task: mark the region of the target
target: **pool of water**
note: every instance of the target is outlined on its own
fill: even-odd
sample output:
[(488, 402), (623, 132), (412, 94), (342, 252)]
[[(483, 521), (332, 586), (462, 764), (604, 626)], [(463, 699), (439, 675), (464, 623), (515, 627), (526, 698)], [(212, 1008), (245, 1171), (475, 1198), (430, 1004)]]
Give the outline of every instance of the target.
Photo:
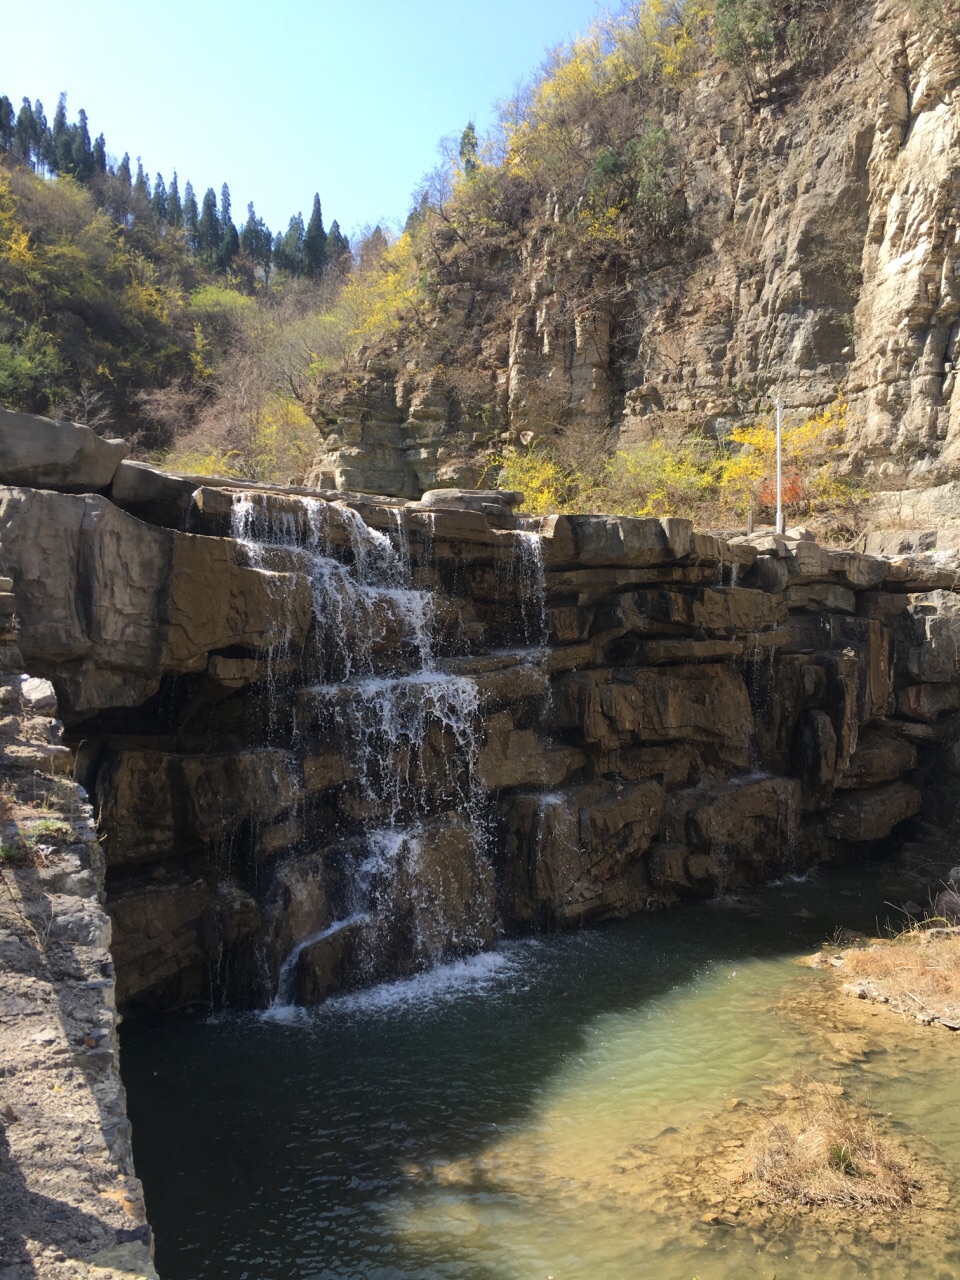
[[(294, 1015), (208, 1014), (129, 1024), (123, 1031), (122, 1057), (138, 1172), (144, 1183), (162, 1280), (402, 1280), (683, 1280), (753, 1276), (782, 1280), (813, 1275), (801, 1232), (764, 1236), (705, 1227), (650, 1183), (623, 1177), (625, 1153), (640, 1151), (705, 1115), (817, 1061), (816, 1036), (777, 1008), (795, 986), (825, 980), (794, 963), (840, 927), (872, 929), (889, 914), (883, 889), (835, 876), (816, 882), (784, 884), (745, 904), (703, 904), (578, 933), (507, 943), (499, 951)], [(917, 1065), (869, 1054), (848, 1066), (846, 1084), (935, 1146), (939, 1157), (960, 1162), (960, 1119), (954, 1106), (956, 1063)], [(824, 1251), (814, 1273), (830, 1279), (915, 1276), (916, 1258), (854, 1242)], [(923, 1270), (933, 1278), (960, 1276), (960, 1264), (948, 1261)]]

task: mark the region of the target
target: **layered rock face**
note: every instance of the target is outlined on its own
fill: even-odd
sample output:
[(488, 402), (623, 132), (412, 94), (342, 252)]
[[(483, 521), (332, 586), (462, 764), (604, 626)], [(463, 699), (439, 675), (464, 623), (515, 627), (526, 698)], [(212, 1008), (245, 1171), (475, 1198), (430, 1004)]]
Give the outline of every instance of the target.
[(687, 521), (580, 516), (533, 520), (513, 515), (514, 495), (432, 495), (426, 503), (395, 504), (193, 486), (185, 522), (181, 480), (142, 469), (137, 482), (152, 524), (121, 510), (111, 498), (13, 486), (0, 490), (0, 528), (5, 568), (13, 581), (26, 669), (55, 682), (78, 776), (97, 800), (121, 1007), (135, 1011), (208, 998), (242, 1004), (305, 1002), (489, 946), (504, 932), (590, 922), (752, 884), (842, 853), (864, 857), (920, 810), (931, 762), (949, 758), (959, 705), (957, 566), (942, 556), (880, 557), (823, 549), (807, 539), (763, 535), (726, 542), (696, 533)]
[(17, 641), (11, 580), (0, 578), (0, 1152), (0, 1275), (55, 1280), (120, 1276), (156, 1280), (142, 1187), (134, 1172), (125, 1094), (119, 1075), (115, 971), (111, 955), (111, 921), (103, 906), (105, 863), (87, 796), (70, 776), (74, 755), (62, 744), (55, 694), (48, 681), (27, 675)]
[[(625, 446), (647, 440), (664, 422), (717, 433), (777, 392), (789, 410), (807, 411), (843, 398), (848, 404), (850, 464), (889, 495), (877, 508), (881, 524), (901, 520), (906, 491), (945, 484), (957, 475), (960, 405), (956, 369), (960, 353), (960, 228), (956, 214), (960, 176), (960, 51), (947, 39), (921, 24), (908, 6), (875, 0), (851, 7), (830, 71), (800, 84), (784, 79), (771, 101), (748, 103), (730, 74), (713, 64), (683, 91), (663, 122), (682, 151), (687, 230), (682, 249), (633, 264), (619, 280), (557, 245), (551, 228), (564, 211), (531, 209), (529, 228), (511, 247), (485, 258), (481, 249), (457, 269), (436, 297), (435, 325), (447, 335), (445, 348), (433, 335), (397, 363), (380, 357), (341, 394), (321, 395), (316, 417), (327, 440), (313, 476), (316, 484), (412, 497), (435, 484), (476, 484), (488, 468), (494, 433), (516, 443), (561, 432)], [(489, 420), (465, 422), (455, 369), (468, 349)], [(470, 335), (485, 333), (479, 351)]]

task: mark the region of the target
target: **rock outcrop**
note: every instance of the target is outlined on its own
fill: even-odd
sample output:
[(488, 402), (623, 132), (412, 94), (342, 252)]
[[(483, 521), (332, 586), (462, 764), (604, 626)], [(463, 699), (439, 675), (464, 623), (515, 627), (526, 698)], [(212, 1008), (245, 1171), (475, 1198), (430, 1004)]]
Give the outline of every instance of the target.
[[(960, 705), (958, 564), (941, 554), (877, 557), (765, 532), (729, 541), (698, 534), (687, 521), (582, 516), (516, 517), (513, 495), (441, 493), (411, 504), (197, 484), (184, 502), (184, 477), (149, 478), (154, 526), (101, 496), (12, 487), (0, 496), (4, 564), (13, 582), (26, 670), (54, 681), (78, 775), (95, 798), (105, 857), (119, 1001), (128, 1012), (209, 999), (256, 1005), (275, 998), (309, 1000), (490, 945), (500, 927), (515, 931), (592, 921), (737, 888), (835, 856), (867, 857), (922, 809), (936, 762), (951, 759)], [(178, 511), (191, 532), (169, 527)]]
[(325, 441), (310, 483), (412, 497), (436, 485), (480, 484), (502, 446), (555, 435), (582, 436), (587, 451), (646, 442), (663, 427), (686, 426), (719, 436), (776, 390), (789, 410), (810, 411), (842, 399), (848, 404), (850, 467), (879, 487), (876, 522), (922, 528), (903, 514), (924, 494), (948, 484), (942, 500), (954, 529), (960, 436), (960, 275), (960, 224), (956, 215), (960, 162), (960, 55), (956, 43), (893, 0), (845, 5), (825, 73), (782, 77), (766, 98), (745, 99), (732, 74), (712, 61), (678, 95), (662, 120), (681, 149), (686, 228), (681, 250), (628, 259), (612, 276), (585, 252), (558, 242), (555, 225), (567, 215), (554, 202), (529, 209), (522, 228), (495, 251), (482, 236), (469, 252), (458, 237), (438, 241), (440, 287), (428, 317), (400, 352), (372, 352), (368, 366), (343, 389), (320, 391), (315, 415)]
[(30, 1276), (48, 1280), (156, 1279), (141, 1185), (134, 1173), (125, 1095), (119, 1076), (115, 970), (111, 950), (111, 921), (103, 905), (105, 868), (90, 804), (81, 788), (70, 779), (72, 752), (62, 744), (56, 700), (49, 682), (26, 675), (16, 639), (12, 582), (0, 579), (0, 1083), (0, 1274), (11, 1279)]

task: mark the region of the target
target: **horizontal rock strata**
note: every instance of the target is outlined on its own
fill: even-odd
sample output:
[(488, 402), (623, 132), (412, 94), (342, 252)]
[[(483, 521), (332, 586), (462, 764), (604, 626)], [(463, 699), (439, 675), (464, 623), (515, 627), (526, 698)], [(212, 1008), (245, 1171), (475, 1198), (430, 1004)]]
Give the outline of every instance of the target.
[[(208, 999), (260, 1005), (280, 993), (307, 1001), (490, 944), (498, 931), (553, 927), (616, 916), (755, 883), (839, 855), (865, 858), (922, 809), (930, 768), (952, 748), (958, 711), (959, 566), (941, 554), (866, 555), (765, 532), (728, 541), (697, 533), (687, 520), (515, 515), (516, 495), (441, 493), (411, 504), (194, 482), (143, 469), (121, 462), (114, 479), (123, 500), (22, 485), (0, 490), (0, 526), (28, 670), (54, 681), (79, 775), (95, 798), (102, 833), (121, 1007), (133, 1011)], [(392, 569), (370, 578), (369, 564), (389, 552)]]

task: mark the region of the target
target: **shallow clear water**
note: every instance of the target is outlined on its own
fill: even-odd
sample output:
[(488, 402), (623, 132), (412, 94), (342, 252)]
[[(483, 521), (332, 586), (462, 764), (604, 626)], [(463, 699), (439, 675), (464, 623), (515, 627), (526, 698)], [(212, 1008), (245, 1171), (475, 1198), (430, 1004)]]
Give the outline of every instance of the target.
[[(835, 876), (818, 883), (784, 885), (745, 905), (705, 904), (583, 932), (516, 943), (417, 979), (344, 998), (293, 1018), (227, 1015), (176, 1018), (124, 1027), (123, 1058), (137, 1164), (156, 1234), (158, 1269), (165, 1280), (279, 1280), (354, 1277), (366, 1280), (595, 1280), (810, 1276), (812, 1259), (788, 1236), (765, 1240), (684, 1220), (655, 1187), (621, 1177), (625, 1151), (645, 1151), (665, 1130), (678, 1129), (815, 1061), (811, 1035), (775, 1007), (797, 984), (823, 981), (792, 961), (841, 927), (873, 929), (888, 913), (878, 889), (872, 895)], [(956, 1070), (930, 1068), (922, 1078), (870, 1057), (850, 1070), (876, 1104), (960, 1159), (960, 1118), (953, 1119)], [(898, 1254), (837, 1250), (815, 1266), (818, 1278), (917, 1275)], [(947, 1264), (923, 1274), (950, 1277), (960, 1272)]]

